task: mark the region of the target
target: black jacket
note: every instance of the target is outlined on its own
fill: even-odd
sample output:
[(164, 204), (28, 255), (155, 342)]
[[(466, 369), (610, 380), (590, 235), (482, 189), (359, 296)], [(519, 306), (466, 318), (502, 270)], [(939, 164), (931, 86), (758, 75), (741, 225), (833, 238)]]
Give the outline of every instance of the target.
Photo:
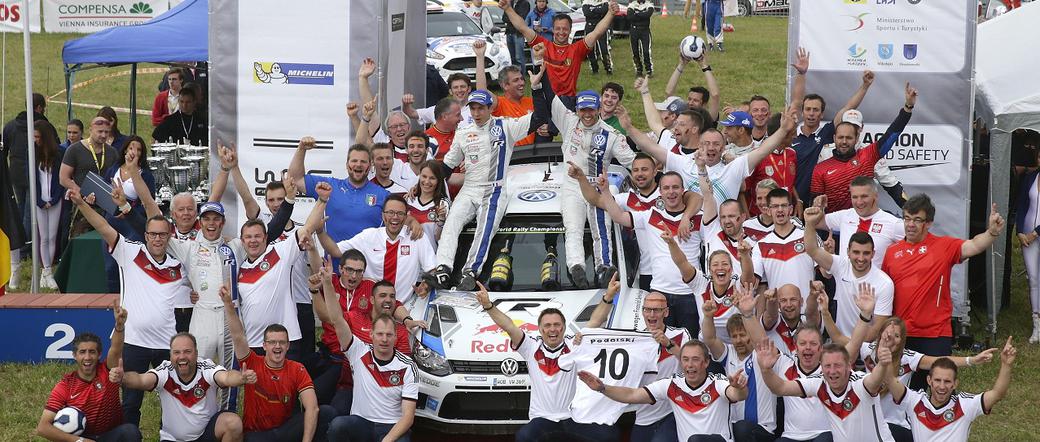
[[(587, 26), (594, 26), (608, 14), (609, 10), (609, 2), (605, 1), (597, 3), (593, 2), (591, 3), (583, 2), (582, 9), (584, 15), (586, 19)], [(591, 28), (587, 28), (587, 32), (591, 32)]]
[(627, 17), (631, 30), (650, 30), (650, 21), (655, 11), (653, 4), (648, 0), (643, 1), (632, 1), (627, 8)]
[[(28, 176), (28, 151), (29, 141), (27, 137), (27, 114), (24, 110), (3, 127), (3, 146), (2, 151), (9, 161), (12, 186), (28, 187), (29, 183)], [(47, 120), (46, 116), (34, 112), (34, 120)]]
[[(532, 5), (526, 0), (510, 0), (516, 13), (522, 18), (526, 17), (530, 11)], [(507, 18), (504, 25), (504, 31), (508, 34), (518, 34), (518, 32)]]

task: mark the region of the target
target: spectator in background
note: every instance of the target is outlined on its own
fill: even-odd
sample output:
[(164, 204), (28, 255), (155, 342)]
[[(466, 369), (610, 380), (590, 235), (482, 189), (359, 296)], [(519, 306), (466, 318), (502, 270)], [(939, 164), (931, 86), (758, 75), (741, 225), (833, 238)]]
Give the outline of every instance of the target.
[[(611, 31), (608, 25), (604, 32), (598, 35), (593, 39), (589, 49), (588, 58), (593, 75), (598, 73), (600, 63), (608, 75), (613, 73), (612, 67), (613, 63), (610, 48)], [(598, 23), (605, 20), (609, 23), (612, 17), (616, 12), (612, 6), (613, 3), (606, 0), (582, 0), (582, 5), (581, 9), (587, 21), (586, 26), (596, 27)]]
[(84, 125), (82, 121), (78, 119), (71, 119), (66, 126), (66, 141), (62, 143), (58, 146), (59, 152), (62, 156), (69, 146), (82, 140), (82, 138), (84, 131)]
[(62, 201), (65, 189), (60, 185), (58, 171), (61, 166), (61, 157), (58, 152), (57, 143), (58, 138), (56, 130), (48, 121), (42, 119), (35, 122), (34, 140), (35, 148), (37, 197), (35, 202), (37, 214), (36, 225), (36, 236), (39, 240), (40, 259), (42, 270), (40, 278), (40, 287), (52, 289), (58, 288), (53, 278), (51, 266), (54, 262), (56, 247), (56, 242), (61, 215)]
[(651, 56), (651, 35), (650, 22), (655, 10), (654, 5), (648, 0), (634, 0), (628, 4), (627, 15), (630, 27), (629, 34), (634, 64), (637, 78), (645, 75), (652, 77), (653, 73), (653, 66)]
[(201, 102), (201, 92), (199, 87), (191, 82), (182, 87), (179, 96), (178, 110), (167, 117), (152, 131), (152, 137), (155, 142), (179, 142), (194, 145), (208, 145), (208, 128), (207, 119), (204, 113), (196, 108)]
[(109, 134), (108, 143), (114, 147), (118, 153), (122, 151), (129, 136), (121, 133), (118, 127), (118, 118), (116, 113), (112, 107), (105, 106), (98, 111), (97, 116), (105, 118), (111, 125), (111, 130)]
[[(536, 0), (534, 8), (529, 11), (526, 15), (522, 15), (520, 10), (516, 9), (518, 15), (525, 16), (525, 24), (540, 36), (548, 40), (552, 41), (554, 15), (556, 14), (553, 9), (548, 7), (548, 0)], [(512, 26), (508, 21), (507, 25)]]
[[(113, 186), (120, 186), (133, 210), (144, 213), (139, 196), (131, 180), (132, 174), (130, 163), (137, 165), (134, 169), (140, 170), (141, 176), (148, 188), (150, 194), (154, 199), (156, 188), (155, 179), (146, 159), (146, 150), (144, 140), (136, 135), (127, 136), (126, 146), (119, 155), (119, 159), (102, 176), (112, 182)], [(144, 240), (140, 233), (130, 227), (123, 219), (109, 216), (108, 221), (118, 231), (131, 240), (140, 241)]]
[[(11, 176), (11, 187), (17, 202), (18, 218), (22, 220), (24, 231), (31, 232), (30, 225), (30, 216), (28, 200), (29, 190), (28, 172), (29, 168), (28, 159), (28, 132), (29, 124), (26, 111), (22, 111), (3, 127), (3, 145), (0, 149), (3, 154), (3, 159), (9, 161), (9, 168)], [(46, 104), (45, 97), (37, 92), (32, 94), (33, 120), (48, 120), (44, 115)], [(12, 266), (19, 257), (12, 254)]]
[[(508, 49), (510, 53), (512, 64), (519, 67), (523, 73), (527, 64), (525, 53), (526, 42), (523, 36), (510, 22), (506, 21), (504, 27)], [(531, 8), (531, 6), (528, 0), (509, 0), (513, 8), (521, 17), (526, 17)]]
[[(114, 148), (107, 142), (111, 128), (110, 122), (103, 117), (96, 117), (91, 121), (90, 136), (70, 146), (63, 157), (61, 167), (59, 171), (60, 183), (68, 191), (78, 193), (81, 185), (90, 171), (99, 175), (116, 163), (118, 154)], [(82, 214), (77, 211), (73, 216), (72, 227), (70, 231), (70, 238), (90, 230), (89, 224), (83, 219)]]
[[(1036, 242), (1040, 234), (1040, 182), (1038, 178), (1040, 172), (1034, 168), (1023, 175), (1021, 179), (1016, 202), (1014, 206), (1015, 228), (1017, 235), (1022, 247), (1023, 259), (1029, 283), (1029, 296), (1032, 314), (1033, 330), (1028, 340), (1031, 344), (1040, 342), (1040, 252), (1040, 243)], [(1034, 149), (1034, 165), (1036, 153)]]
[(154, 101), (151, 118), (153, 126), (159, 126), (165, 118), (175, 112), (179, 109), (179, 95), (185, 80), (184, 68), (174, 67), (167, 72), (167, 81), (169, 88), (158, 93)]

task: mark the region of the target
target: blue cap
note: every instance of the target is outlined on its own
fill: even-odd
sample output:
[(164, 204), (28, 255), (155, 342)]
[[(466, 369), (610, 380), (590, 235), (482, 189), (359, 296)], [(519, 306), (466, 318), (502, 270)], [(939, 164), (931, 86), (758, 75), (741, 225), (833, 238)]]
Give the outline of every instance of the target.
[(728, 115), (728, 117), (720, 123), (722, 126), (731, 127), (739, 126), (740, 127), (753, 128), (752, 118), (751, 115), (746, 112), (740, 111), (734, 111)]
[(600, 105), (600, 98), (599, 94), (591, 90), (586, 90), (578, 93), (576, 97), (575, 105), (576, 109), (599, 109)]
[(201, 206), (200, 213), (200, 217), (204, 214), (208, 212), (213, 212), (225, 217), (224, 209), (221, 203), (217, 202), (207, 202)]
[(477, 103), (482, 105), (489, 106), (493, 103), (491, 94), (488, 90), (479, 89), (470, 93), (468, 97), (467, 104)]

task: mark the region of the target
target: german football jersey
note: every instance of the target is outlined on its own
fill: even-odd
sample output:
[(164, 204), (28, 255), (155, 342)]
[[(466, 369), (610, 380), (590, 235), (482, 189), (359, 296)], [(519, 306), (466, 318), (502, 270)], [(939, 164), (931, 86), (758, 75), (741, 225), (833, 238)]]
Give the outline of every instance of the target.
[[(666, 380), (682, 374), (679, 357), (673, 355), (663, 346), (659, 346), (660, 348), (657, 358), (657, 373), (645, 375), (641, 382), (644, 386), (660, 380)], [(672, 413), (672, 409), (665, 400), (651, 404), (636, 405), (636, 425), (649, 426), (659, 421)], [(673, 349), (678, 350), (692, 338), (686, 328), (666, 326), (664, 334), (677, 347)]]
[(381, 360), (377, 358), (371, 346), (358, 339), (352, 339), (349, 348), (343, 350), (349, 360), (354, 382), (351, 415), (356, 415), (372, 422), (392, 425), (402, 418), (401, 404), (403, 400), (418, 401), (418, 386), (414, 363), (403, 353), (395, 351), (390, 360)]
[(302, 253), (299, 244), (299, 234), (294, 234), (291, 238), (270, 243), (262, 254), (253, 260), (246, 259), (240, 264), (239, 277), (240, 311), (247, 339), (250, 347), (261, 347), (263, 342), (263, 331), (267, 326), (277, 323), (286, 327), (291, 342), (302, 338), (296, 313), (296, 307), (291, 292), (292, 267)]
[[(727, 164), (720, 162), (713, 166), (707, 166), (708, 177), (713, 190), (717, 206), (729, 199), (737, 199), (745, 178), (750, 175), (748, 160), (747, 156), (742, 156)], [(687, 189), (701, 194), (699, 174), (693, 155), (687, 156), (669, 153), (667, 159), (665, 170), (678, 172), (683, 178)]]
[(907, 336), (916, 337), (928, 337), (953, 336), (950, 321), (952, 314), (952, 301), (950, 291), (952, 267), (962, 261), (961, 248), (964, 240), (958, 238), (928, 234), (920, 243), (910, 243), (904, 240), (893, 244), (887, 251), (882, 269), (892, 280), (895, 288), (894, 292), (893, 313), (905, 320), (907, 327)]
[[(923, 354), (909, 349), (904, 349), (900, 359), (896, 375), (904, 386), (908, 387), (912, 377), (919, 367)], [(910, 429), (910, 425), (904, 412), (894, 401), (892, 396), (887, 390), (881, 396), (881, 402), (886, 422)], [(864, 361), (865, 368), (868, 373), (874, 370), (878, 360), (876, 352), (877, 346), (876, 342), (861, 344), (859, 357)]]
[(730, 385), (727, 377), (719, 374), (708, 374), (706, 378), (700, 385), (691, 386), (682, 375), (666, 379), (662, 379), (643, 387), (654, 402), (667, 402), (674, 413), (679, 440), (687, 440), (692, 436), (698, 434), (716, 434), (722, 436), (725, 441), (732, 441), (732, 435), (730, 425), (730, 401), (726, 393)]
[[(672, 294), (692, 294), (689, 287), (682, 279), (681, 274), (673, 262), (667, 245), (660, 235), (666, 229), (672, 232), (688, 260), (692, 263), (696, 263), (700, 258), (700, 251), (701, 239), (699, 233), (692, 234), (688, 240), (679, 239), (677, 235), (682, 213), (671, 213), (666, 210), (653, 208), (640, 212), (629, 212), (632, 220), (641, 254), (647, 254), (651, 264), (653, 279), (650, 289)], [(700, 226), (699, 216), (693, 220), (693, 226)]]
[(188, 382), (182, 382), (177, 373), (175, 364), (168, 360), (147, 372), (156, 376), (157, 380), (154, 391), (158, 393), (162, 410), (160, 436), (161, 440), (193, 441), (200, 438), (213, 415), (219, 411), (217, 393), (220, 388), (215, 381), (215, 376), (218, 372), (225, 371), (225, 368), (207, 359), (199, 359), (197, 364), (195, 377)]
[(175, 325), (173, 321), (175, 301), (187, 283), (181, 263), (164, 251), (164, 259), (159, 263), (152, 257), (144, 243), (129, 240), (119, 234), (110, 251), (113, 258), (119, 266), (122, 281), (120, 298), (121, 304), (127, 311), (132, 312), (127, 319), (125, 333), (125, 343), (152, 349), (169, 349), (169, 338), (176, 334)]
[(354, 237), (337, 243), (341, 253), (354, 248), (364, 254), (366, 261), (365, 278), (376, 280), (387, 280), (394, 283), (396, 299), (406, 304), (410, 303), (413, 297), (415, 283), (419, 281), (421, 273), (433, 269), (436, 265), (436, 255), (428, 239), (422, 238), (414, 240), (410, 238), (411, 231), (405, 226), (393, 241), (389, 238), (385, 227), (367, 228)]
[[(830, 431), (830, 424), (826, 416), (820, 412), (818, 399), (814, 397), (801, 398), (793, 397), (784, 397), (784, 430), (782, 437), (793, 440), (804, 441), (813, 439), (821, 433)], [(821, 376), (822, 370), (819, 364), (810, 372), (803, 371), (797, 360), (797, 356), (781, 355), (773, 368), (774, 372), (784, 380), (792, 381), (800, 379), (805, 379), (811, 376)]]
[(939, 441), (962, 442), (968, 440), (971, 424), (978, 417), (984, 414), (989, 414), (991, 410), (986, 410), (983, 401), (984, 394), (955, 393), (944, 406), (937, 408), (932, 405), (927, 393), (923, 391), (916, 391), (907, 389), (898, 406), (909, 416), (914, 440), (921, 441)]
[(827, 211), (835, 211), (851, 208), (851, 201), (849, 186), (854, 178), (859, 176), (874, 177), (874, 167), (881, 157), (877, 144), (872, 144), (857, 151), (851, 159), (843, 161), (833, 157), (817, 164), (813, 171), (810, 186), (810, 192), (814, 195), (827, 195)]
[(891, 316), (894, 288), (891, 280), (878, 266), (872, 265), (865, 275), (858, 277), (854, 274), (851, 261), (845, 257), (832, 254), (832, 263), (830, 271), (835, 282), (835, 292), (834, 297), (837, 303), (837, 316), (835, 320), (837, 326), (845, 336), (851, 336), (854, 328), (859, 320), (860, 310), (855, 303), (855, 298), (858, 293), (860, 284), (868, 284), (875, 290), (875, 305), (873, 313), (878, 315)]
[(450, 199), (446, 197), (439, 200), (433, 199), (426, 202), (422, 202), (419, 197), (415, 197), (407, 199), (409, 215), (413, 217), (417, 222), (421, 224), (424, 230), (424, 238), (430, 242), (432, 247), (436, 250), (437, 244), (437, 238), (440, 230), (446, 220), (446, 216), (442, 216), (437, 209), (443, 207), (445, 215), (450, 204)]
[(748, 206), (750, 216), (754, 217), (760, 214), (760, 208), (753, 202), (755, 188), (759, 182), (765, 179), (773, 179), (780, 188), (793, 192), (794, 188), (797, 165), (797, 155), (793, 148), (788, 148), (772, 150), (766, 158), (757, 165), (752, 173), (745, 181), (744, 187), (750, 199)]
[(827, 416), (834, 442), (893, 442), (893, 438), (882, 415), (878, 396), (867, 391), (864, 385), (865, 374), (858, 372), (852, 372), (846, 389), (838, 394), (833, 393), (821, 376), (816, 375), (795, 380), (801, 386), (803, 398), (816, 397), (819, 401), (819, 412)]
[[(733, 275), (739, 279), (741, 275), (742, 271), (738, 249), (739, 247), (740, 239), (731, 237), (722, 230), (722, 227), (718, 215), (714, 219), (703, 221), (700, 229), (704, 250), (703, 254), (704, 260), (704, 265), (702, 269), (705, 274), (710, 273), (709, 260), (713, 253), (718, 250), (726, 251), (730, 257)], [(744, 238), (753, 248), (756, 241), (750, 238)]]
[(763, 223), (759, 217), (753, 217), (746, 220), (743, 225), (744, 234), (749, 238), (755, 241), (758, 241), (773, 231), (774, 223), (771, 222), (768, 224)]
[(902, 219), (881, 210), (866, 218), (860, 217), (853, 208), (827, 213), (825, 217), (825, 222), (828, 230), (839, 233), (839, 241), (837, 254), (846, 257), (851, 236), (857, 232), (865, 232), (869, 234), (874, 244), (874, 255), (872, 261), (874, 266), (880, 268), (887, 250), (891, 244), (903, 240), (905, 234), (904, 225)]
[(83, 432), (84, 436), (97, 436), (109, 431), (123, 423), (123, 417), (120, 399), (120, 385), (113, 383), (109, 381), (109, 370), (106, 362), (100, 362), (96, 368), (96, 376), (90, 380), (84, 380), (79, 377), (76, 370), (67, 373), (53, 388), (44, 409), (56, 413), (66, 407), (74, 407), (82, 412), (86, 420), (86, 426)]
[(251, 351), (248, 356), (239, 360), (240, 364), (256, 373), (257, 382), (253, 384), (246, 384), (243, 412), (243, 423), (245, 431), (249, 432), (270, 430), (282, 426), (292, 415), (296, 409), (299, 396), (303, 391), (314, 389), (311, 378), (301, 363), (286, 359), (282, 367), (274, 368), (267, 365), (263, 357)]
[(541, 418), (557, 422), (570, 418), (570, 405), (575, 391), (576, 371), (565, 371), (560, 368), (560, 357), (572, 352), (566, 342), (555, 349), (548, 348), (541, 338), (532, 336), (525, 333), (519, 344), (515, 346), (515, 351), (523, 357), (527, 364), (531, 385), (531, 390), (529, 412), (529, 419)]
[(756, 353), (752, 348), (747, 356), (741, 358), (732, 344), (725, 344), (726, 351), (721, 360), (728, 376), (742, 371), (746, 377), (749, 395), (744, 401), (732, 404), (730, 419), (734, 422), (745, 420), (757, 424), (770, 432), (776, 428), (776, 397), (768, 387), (762, 377), (761, 368), (756, 361), (757, 357)]
[(776, 323), (771, 327), (767, 327), (763, 324), (767, 337), (773, 341), (777, 348), (783, 355), (790, 356), (794, 356), (796, 351), (796, 342), (794, 337), (799, 325), (805, 321), (804, 314), (799, 319), (798, 324), (790, 325), (784, 320), (782, 316), (778, 316)]
[[(698, 273), (689, 284), (694, 293), (698, 313), (703, 312), (702, 307), (709, 298), (716, 303), (717, 309), (713, 318), (716, 335), (719, 339), (728, 344), (731, 342), (726, 325), (730, 317), (739, 313), (739, 309), (733, 304), (735, 287), (739, 284), (739, 278), (735, 275), (731, 276), (728, 286), (724, 292), (717, 293), (707, 274)], [(699, 338), (703, 340), (703, 330)]]
[[(296, 303), (310, 304), (312, 301), (309, 291), (309, 283), (310, 269), (308, 260), (306, 254), (300, 254), (292, 265), (292, 269), (290, 283), (293, 300)], [(283, 230), (277, 240), (286, 240), (291, 238), (302, 224), (296, 223), (290, 220), (291, 227), (287, 230)], [(265, 224), (269, 224), (273, 216), (265, 212), (261, 212), (259, 217)], [(239, 252), (241, 248), (241, 242), (237, 241), (236, 255), (240, 260), (245, 258), (245, 252)]]
[[(582, 329), (582, 343), (571, 351), (559, 358), (560, 369), (577, 374), (581, 371), (587, 371), (599, 377), (605, 385), (634, 388), (639, 387), (644, 374), (655, 373), (660, 346), (653, 338), (650, 333), (642, 332), (594, 328)], [(627, 405), (615, 401), (596, 391), (592, 390), (582, 382), (577, 382), (570, 408), (573, 421), (578, 423), (589, 424), (613, 425), (625, 409)]]
[[(663, 210), (664, 203), (660, 196), (659, 188), (655, 186), (654, 190), (648, 195), (643, 195), (637, 190), (632, 190), (614, 195), (615, 201), (624, 211), (631, 212), (639, 212), (648, 210), (652, 208)], [(641, 275), (652, 275), (652, 268), (649, 254), (645, 253), (639, 253), (639, 271)]]
[(810, 285), (815, 276), (815, 263), (805, 251), (804, 236), (804, 230), (796, 226), (787, 234), (783, 236), (779, 234), (774, 230), (757, 242), (753, 249), (752, 258), (756, 274), (768, 283), (768, 288), (777, 289), (788, 284), (796, 285), (804, 301), (808, 297)]

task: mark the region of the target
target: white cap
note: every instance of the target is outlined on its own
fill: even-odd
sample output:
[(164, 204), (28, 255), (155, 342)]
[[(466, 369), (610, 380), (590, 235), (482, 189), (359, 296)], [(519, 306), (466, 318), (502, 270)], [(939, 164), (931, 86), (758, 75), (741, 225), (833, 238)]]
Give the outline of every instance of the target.
[(864, 127), (863, 126), (863, 116), (861, 112), (856, 109), (848, 109), (842, 116), (842, 122), (847, 122), (852, 124), (860, 128)]

